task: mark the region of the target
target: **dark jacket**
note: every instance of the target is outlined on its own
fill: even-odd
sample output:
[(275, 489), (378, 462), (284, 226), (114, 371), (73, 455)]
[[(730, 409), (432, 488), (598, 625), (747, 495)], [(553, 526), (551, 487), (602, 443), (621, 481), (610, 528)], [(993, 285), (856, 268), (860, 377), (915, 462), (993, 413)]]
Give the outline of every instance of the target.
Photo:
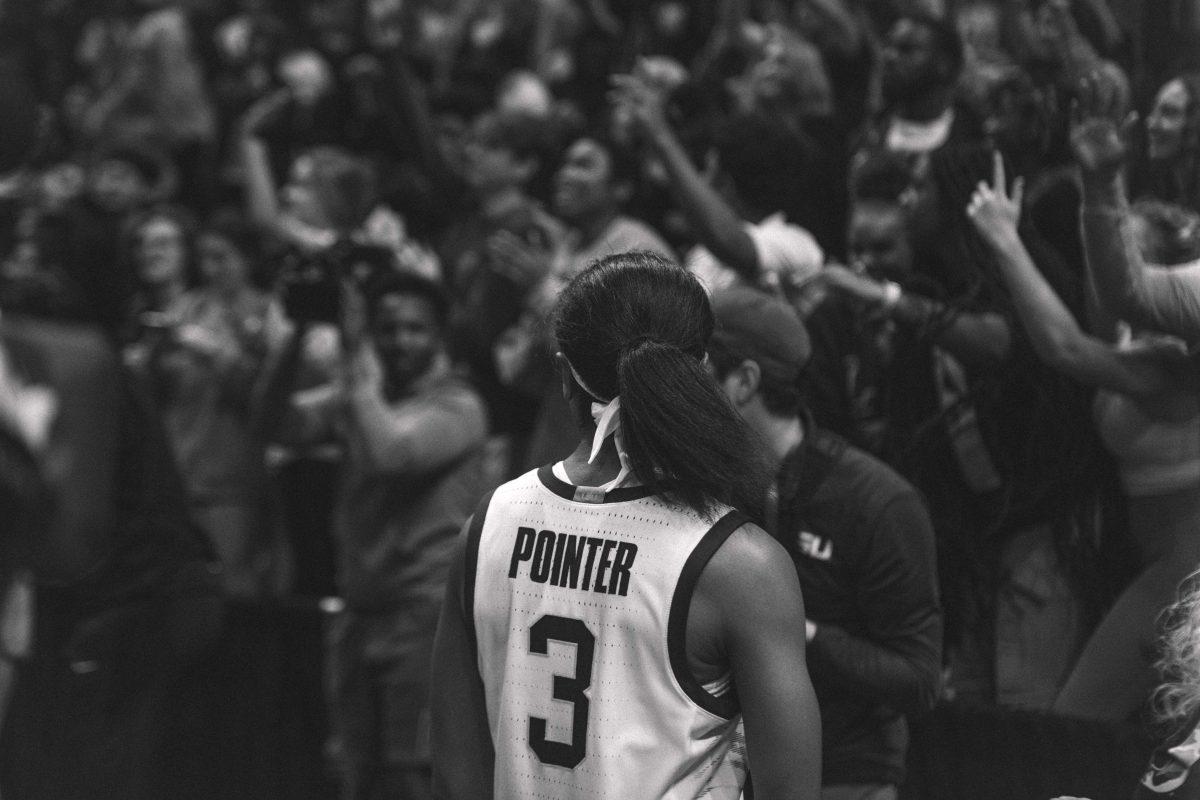
[(777, 478), (779, 504), (773, 532), (793, 557), (804, 593), (807, 616), (818, 628), (808, 648), (809, 669), (820, 706), (823, 735), (823, 784), (902, 783), (908, 740), (906, 716), (932, 709), (938, 695), (941, 663), (942, 615), (937, 586), (933, 531), (925, 508), (916, 490), (882, 462), (808, 422), (803, 442), (785, 459)]

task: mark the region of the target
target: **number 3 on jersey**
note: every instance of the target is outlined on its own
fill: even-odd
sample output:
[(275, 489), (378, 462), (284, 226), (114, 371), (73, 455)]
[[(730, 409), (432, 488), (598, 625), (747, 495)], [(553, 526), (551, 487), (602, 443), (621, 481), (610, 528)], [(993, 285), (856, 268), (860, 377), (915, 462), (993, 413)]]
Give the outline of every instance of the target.
[(595, 637), (581, 620), (545, 614), (530, 629), (530, 653), (548, 656), (548, 641), (552, 640), (576, 645), (575, 674), (570, 677), (554, 674), (552, 697), (556, 700), (571, 702), (573, 708), (570, 744), (546, 738), (547, 719), (529, 716), (528, 731), (530, 746), (542, 763), (568, 768), (576, 767), (586, 757), (586, 734), (589, 710), (589, 700), (584, 691), (590, 687), (595, 645)]

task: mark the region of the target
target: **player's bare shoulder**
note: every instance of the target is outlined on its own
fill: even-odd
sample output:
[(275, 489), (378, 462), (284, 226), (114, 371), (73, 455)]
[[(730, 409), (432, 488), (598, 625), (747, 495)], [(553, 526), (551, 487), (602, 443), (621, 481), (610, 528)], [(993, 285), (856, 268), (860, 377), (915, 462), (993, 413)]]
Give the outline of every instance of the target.
[(698, 588), (704, 591), (708, 588), (731, 591), (774, 589), (783, 589), (782, 584), (798, 584), (790, 558), (783, 546), (763, 528), (751, 522), (746, 522), (734, 531), (712, 557), (702, 574)]

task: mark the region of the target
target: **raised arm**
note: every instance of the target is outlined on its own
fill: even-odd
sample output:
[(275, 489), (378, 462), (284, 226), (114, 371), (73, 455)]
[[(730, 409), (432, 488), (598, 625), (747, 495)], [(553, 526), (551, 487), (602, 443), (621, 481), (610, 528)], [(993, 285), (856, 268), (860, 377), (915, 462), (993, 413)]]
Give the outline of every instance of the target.
[(851, 58), (861, 52), (866, 34), (858, 14), (845, 0), (808, 0), (807, 3), (797, 4), (798, 11), (794, 12), (800, 31), (823, 49), (830, 50), (845, 58)]
[(692, 71), (701, 83), (715, 87), (720, 79), (717, 68), (727, 53), (743, 45), (743, 26), (749, 11), (746, 0), (718, 0), (715, 15), (715, 20), (709, 38), (701, 48), (690, 66)]
[(1137, 326), (1180, 336), (1192, 340), (1200, 337), (1200, 269), (1172, 270), (1145, 263), (1137, 245), (1122, 175), (1128, 149), (1129, 134), (1137, 118), (1132, 114), (1118, 119), (1119, 112), (1096, 79), (1089, 79), (1084, 85), (1073, 119), (1071, 142), (1081, 172), (1083, 201), (1081, 217), (1082, 233), (1089, 274), (1101, 303), (1111, 312)]
[(393, 404), (386, 403), (380, 390), (360, 384), (352, 384), (347, 401), (349, 419), (368, 466), (375, 471), (402, 474), (427, 474), (455, 461), (482, 443), (487, 429), (486, 414), (480, 400), (464, 388), (427, 397), (409, 399)]
[(1110, 52), (1115, 48), (1120, 45), (1125, 36), (1120, 24), (1106, 0), (1081, 0), (1083, 4), (1088, 7), (1099, 24), (1103, 39), (1101, 44), (1106, 52)]
[(865, 302), (878, 306), (899, 322), (910, 325), (929, 325), (940, 319), (949, 317), (947, 321), (936, 329), (935, 338), (937, 343), (965, 364), (996, 364), (1006, 359), (1011, 349), (1011, 331), (1008, 319), (994, 311), (953, 311), (944, 303), (903, 289), (896, 283), (876, 280), (838, 265), (827, 265), (823, 270), (821, 279), (834, 289), (857, 297)]
[(762, 530), (749, 524), (736, 531), (711, 559), (701, 576), (693, 602), (707, 602), (717, 609), (721, 634), (733, 672), (744, 721), (749, 765), (756, 799), (769, 800), (784, 798), (815, 798), (820, 794), (821, 734), (819, 711), (805, 661), (804, 606), (797, 575), (786, 550)]
[(1085, 332), (1033, 263), (1017, 232), (1023, 181), (1018, 177), (1011, 198), (1007, 192), (1002, 157), (996, 153), (993, 183), (980, 182), (967, 208), (967, 214), (983, 238), (994, 251), (1000, 271), (1012, 296), (1015, 308), (1039, 357), (1051, 366), (1083, 383), (1138, 397), (1157, 395), (1172, 385), (1171, 377), (1162, 362), (1145, 350), (1122, 350)]
[(666, 118), (662, 93), (639, 75), (634, 74), (615, 77), (615, 99), (618, 104), (628, 109), (642, 138), (661, 162), (669, 175), (673, 193), (699, 241), (719, 260), (748, 280), (757, 282), (761, 267), (756, 246), (742, 219), (711, 185), (696, 167)]
[(280, 89), (255, 103), (246, 113), (236, 126), (237, 144), (242, 163), (246, 193), (247, 213), (255, 224), (276, 233), (281, 231), (281, 210), (267, 144), (261, 136), (261, 128), (270, 120), (276, 117), (290, 100), (290, 89)]
[(451, 200), (462, 187), (462, 178), (446, 158), (438, 144), (433, 115), (430, 109), (425, 86), (414, 73), (400, 45), (381, 49), (380, 58), (387, 90), (383, 92), (381, 107), (396, 146), (416, 153), (426, 176), (430, 180), (439, 196)]

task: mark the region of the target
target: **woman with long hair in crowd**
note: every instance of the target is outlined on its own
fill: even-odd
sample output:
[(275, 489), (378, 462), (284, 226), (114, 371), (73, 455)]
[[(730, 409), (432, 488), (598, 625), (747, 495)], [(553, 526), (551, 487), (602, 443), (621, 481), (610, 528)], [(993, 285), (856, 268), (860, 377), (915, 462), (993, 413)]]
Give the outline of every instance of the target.
[[(804, 659), (803, 603), (794, 571), (776, 541), (732, 508), (762, 497), (769, 471), (757, 442), (724, 397), (706, 364), (706, 347), (715, 322), (705, 291), (693, 276), (648, 252), (609, 255), (572, 280), (558, 301), (555, 327), (558, 370), (580, 426), (579, 446), (569, 457), (504, 484), (481, 503), (467, 527), (466, 548), (450, 579), (434, 655), (433, 718), (434, 776), (442, 797), (536, 796), (608, 798), (683, 796), (739, 797), (745, 777), (744, 751), (753, 764), (756, 797), (816, 797), (820, 770), (819, 718)], [(571, 654), (566, 662), (546, 659), (551, 640)]]
[[(1039, 357), (1072, 378), (1097, 389), (1093, 410), (1099, 434), (1116, 459), (1126, 500), (1129, 531), (1141, 550), (1141, 571), (1117, 599), (1089, 639), (1053, 706), (1056, 711), (1065, 715), (1120, 720), (1141, 708), (1154, 685), (1154, 673), (1145, 654), (1153, 648), (1154, 619), (1171, 601), (1178, 583), (1200, 563), (1200, 424), (1200, 373), (1184, 359), (1182, 343), (1144, 330), (1134, 330), (1114, 319), (1106, 319), (1100, 304), (1090, 297), (1088, 330), (1082, 329), (1034, 264), (1016, 232), (1023, 186), (1019, 177), (1010, 195), (1006, 186), (1002, 159), (996, 154), (993, 184), (980, 183), (966, 213), (993, 251), (1019, 317)], [(1141, 248), (1149, 259), (1170, 256), (1160, 231), (1169, 230), (1172, 217), (1151, 206), (1140, 212), (1143, 235)], [(1174, 244), (1181, 232), (1175, 231), (1167, 240)], [(1193, 238), (1192, 257), (1200, 253)]]
[(1150, 197), (1200, 210), (1200, 72), (1184, 72), (1169, 79), (1157, 90), (1153, 103), (1145, 119), (1145, 145), (1133, 174), (1132, 194), (1134, 198)]
[[(1130, 212), (1124, 177), (1130, 137), (1136, 118), (1125, 111), (1092, 76), (1083, 83), (1071, 137), (1076, 162), (1080, 169), (1083, 202), (1081, 220), (1089, 271), (1101, 301), (1129, 323), (1179, 336), (1194, 346), (1200, 341), (1200, 259), (1186, 266), (1165, 267), (1142, 255), (1138, 247), (1134, 216)], [(1189, 159), (1197, 159), (1200, 148), (1200, 103), (1186, 100), (1172, 88), (1173, 81), (1165, 85), (1147, 128), (1173, 129), (1174, 134), (1162, 133), (1163, 138), (1176, 144), (1159, 144), (1160, 148), (1193, 149)], [(1181, 176), (1188, 180), (1188, 165), (1179, 166)], [(1194, 84), (1200, 98), (1200, 77)], [(1194, 204), (1189, 207), (1197, 212), (1200, 208)], [(1197, 231), (1193, 223), (1191, 236)]]

